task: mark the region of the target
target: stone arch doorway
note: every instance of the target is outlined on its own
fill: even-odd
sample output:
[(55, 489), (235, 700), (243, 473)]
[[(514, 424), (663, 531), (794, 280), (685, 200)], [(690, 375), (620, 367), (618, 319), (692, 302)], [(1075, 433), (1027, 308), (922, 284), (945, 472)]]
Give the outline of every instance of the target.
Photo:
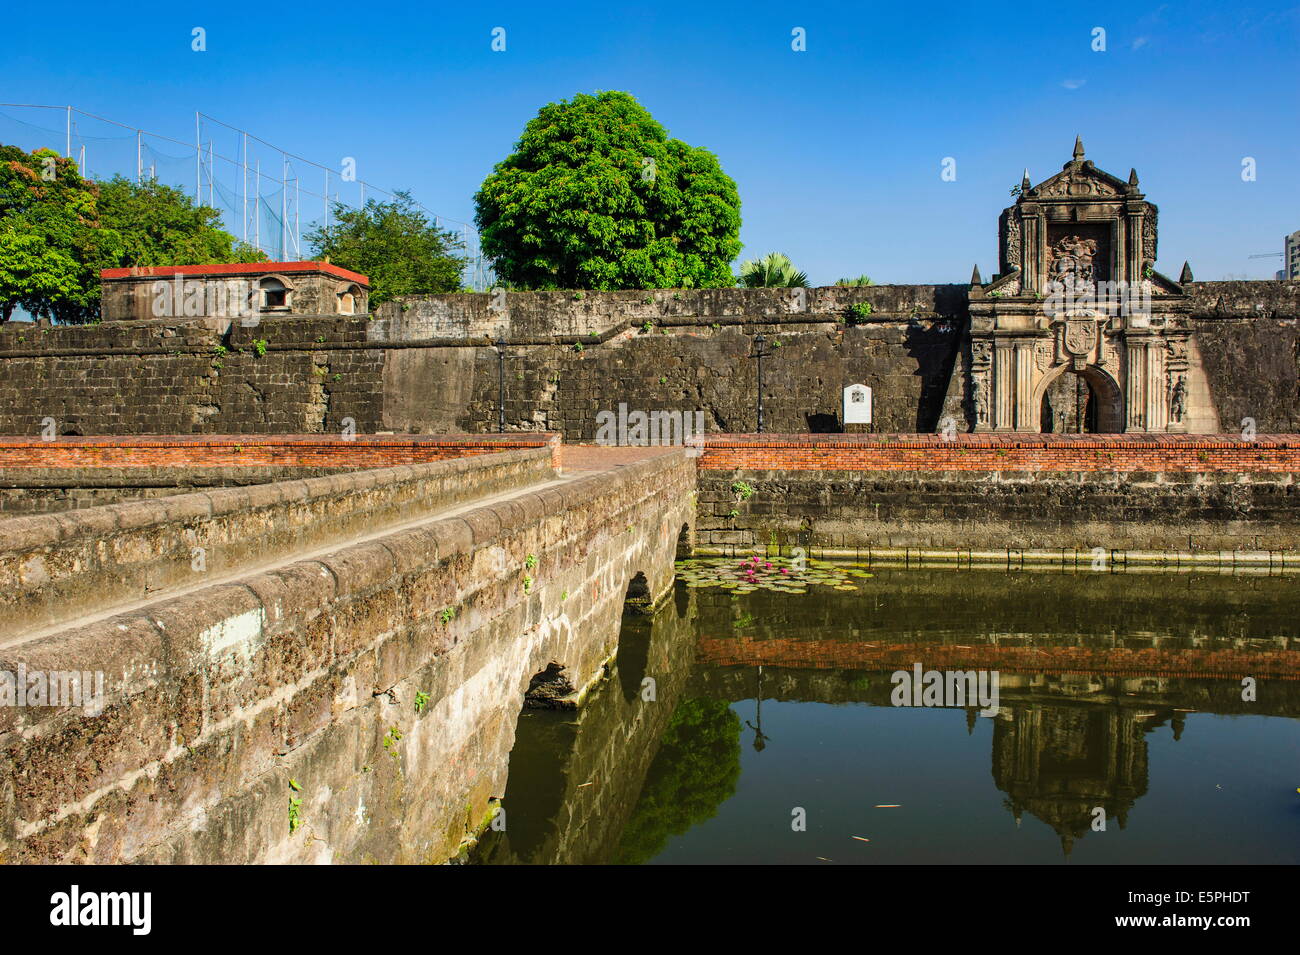
[(1100, 368), (1091, 365), (1078, 372), (1066, 364), (1047, 378), (1039, 388), (1037, 402), (1040, 412), (1040, 432), (1045, 433), (1119, 433), (1124, 430), (1123, 419), (1124, 402), (1121, 389), (1112, 377)]

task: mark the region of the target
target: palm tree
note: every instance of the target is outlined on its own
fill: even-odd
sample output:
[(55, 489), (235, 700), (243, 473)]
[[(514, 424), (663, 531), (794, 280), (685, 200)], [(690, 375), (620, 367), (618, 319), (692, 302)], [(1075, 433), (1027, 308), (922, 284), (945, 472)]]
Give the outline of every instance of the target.
[(740, 285), (747, 288), (808, 287), (807, 273), (796, 270), (788, 256), (773, 252), (757, 260), (745, 261), (740, 268)]
[(864, 274), (852, 279), (848, 278), (841, 278), (835, 284), (842, 287), (863, 287), (875, 285), (874, 281), (868, 276)]

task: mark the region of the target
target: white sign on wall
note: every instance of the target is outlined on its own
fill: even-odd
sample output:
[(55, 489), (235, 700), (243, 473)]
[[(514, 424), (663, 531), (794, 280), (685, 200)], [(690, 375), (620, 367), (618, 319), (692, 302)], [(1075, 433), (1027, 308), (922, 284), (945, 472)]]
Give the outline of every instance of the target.
[(862, 384), (853, 384), (843, 389), (843, 415), (842, 420), (845, 425), (854, 424), (870, 424), (872, 420), (872, 388)]

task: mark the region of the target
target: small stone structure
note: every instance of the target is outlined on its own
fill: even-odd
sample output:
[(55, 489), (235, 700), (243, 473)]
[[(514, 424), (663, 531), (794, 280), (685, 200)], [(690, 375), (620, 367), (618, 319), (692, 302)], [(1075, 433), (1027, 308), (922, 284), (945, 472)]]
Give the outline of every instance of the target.
[(184, 318), (224, 318), (248, 320), (266, 315), (308, 314), (329, 315), (365, 315), (369, 307), (369, 277), (325, 262), (300, 261), (119, 268), (101, 270), (101, 320), (108, 321)]

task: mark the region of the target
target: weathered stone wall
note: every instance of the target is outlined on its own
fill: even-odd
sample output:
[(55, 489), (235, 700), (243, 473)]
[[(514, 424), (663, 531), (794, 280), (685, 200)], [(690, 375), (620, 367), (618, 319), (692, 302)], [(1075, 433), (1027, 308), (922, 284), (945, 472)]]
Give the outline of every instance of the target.
[[(373, 316), (264, 318), (255, 328), (220, 320), (117, 322), (78, 328), (41, 328), (21, 322), (0, 326), (0, 433), (37, 434), (45, 417), (54, 418), (59, 434), (338, 432), (349, 417), (359, 432), (489, 432), (497, 428), (498, 337), (508, 342), (504, 381), (507, 427), (511, 430), (557, 430), (569, 440), (590, 440), (602, 409), (702, 411), (709, 430), (749, 431), (755, 429), (756, 368), (751, 354), (754, 333), (764, 332), (772, 355), (764, 362), (766, 431), (838, 429), (841, 388), (859, 380), (875, 388), (877, 432), (932, 431), (946, 413), (963, 423), (967, 289), (960, 284), (795, 290), (743, 289), (589, 293), (551, 292), (429, 296), (386, 303)], [(1241, 417), (1254, 417), (1259, 432), (1300, 430), (1300, 282), (1222, 282), (1188, 286), (1210, 397), (1225, 431), (1237, 431)], [(869, 315), (851, 315), (850, 307), (869, 305)]]
[[(627, 614), (622, 621), (618, 652), (609, 680), (593, 692), (578, 711), (562, 715), (532, 710), (522, 716), (502, 806), (508, 816), (505, 831), (489, 831), (474, 853), (474, 861), (496, 864), (602, 864), (615, 861), (621, 838), (632, 815), (669, 722), (693, 671), (696, 641), (694, 602), (681, 588), (673, 603), (654, 615)], [(526, 750), (544, 734), (563, 734), (573, 742), (561, 764), (549, 764)], [(540, 722), (530, 735), (524, 719)], [(539, 794), (552, 794), (549, 805)]]
[[(101, 670), (107, 674), (107, 706), (100, 717), (56, 709), (0, 707), (0, 854), (9, 862), (169, 862), (444, 861), (485, 824), (503, 790), (519, 710), (532, 677), (557, 663), (577, 690), (592, 684), (614, 652), (625, 592), (639, 572), (654, 594), (667, 591), (680, 529), (692, 522), (693, 461), (679, 453), (663, 455), (386, 535), (272, 571), (173, 598), (147, 608), (0, 651), (0, 668)], [(289, 797), (300, 798), (298, 831), (290, 831)]]
[(219, 489), (56, 514), (44, 514), (0, 520), (0, 643), (138, 600), (158, 597), (317, 548), (353, 539), (489, 494), (515, 490), (555, 476), (549, 447), (387, 469), (359, 471), (301, 480)]
[[(952, 551), (1068, 551), (1071, 559), (1087, 566), (1096, 547), (1107, 551), (1224, 552), (1230, 565), (1233, 551), (1300, 551), (1300, 523), (1296, 522), (1300, 485), (1291, 473), (1100, 472), (828, 471), (701, 471), (699, 498), (699, 545), (741, 551), (770, 546), (867, 551), (911, 548)], [(742, 501), (731, 485), (743, 480), (754, 492)]]
[(352, 469), (343, 467), (192, 467), (136, 468), (132, 467), (26, 468), (5, 467), (0, 450), (0, 516), (57, 512), (174, 495), (208, 488), (244, 486), (324, 476)]

